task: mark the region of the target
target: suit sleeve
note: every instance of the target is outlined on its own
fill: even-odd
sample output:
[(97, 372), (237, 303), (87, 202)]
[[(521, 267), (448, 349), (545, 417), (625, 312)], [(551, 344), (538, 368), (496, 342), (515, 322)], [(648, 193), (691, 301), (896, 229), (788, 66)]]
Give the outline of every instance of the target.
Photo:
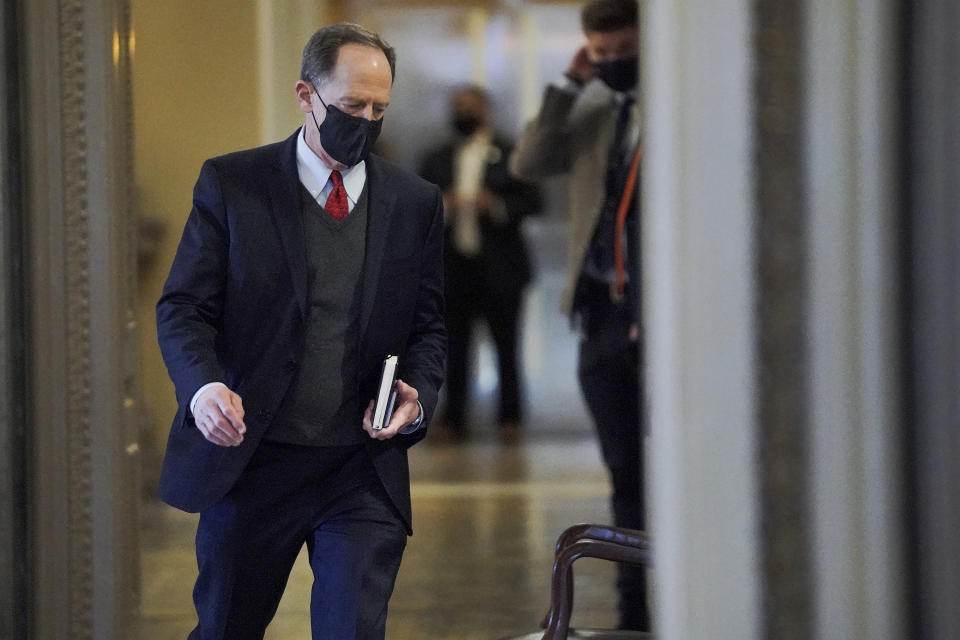
[(158, 339), (163, 359), (173, 382), (179, 404), (188, 407), (193, 394), (206, 383), (225, 380), (225, 375), (216, 355), (216, 343), (221, 320), (225, 287), (228, 244), (228, 232), (221, 191), (215, 168), (209, 161), (204, 164), (194, 189), (193, 204), (172, 266), (156, 308)]
[[(420, 273), (417, 298), (412, 328), (406, 351), (403, 373), (405, 381), (417, 389), (424, 414), (424, 424), (429, 422), (437, 406), (439, 392), (444, 376), (447, 338), (444, 317), (443, 276), (442, 258), (443, 244), (443, 210), (442, 199), (439, 189), (434, 189), (435, 198), (430, 225), (421, 254)], [(425, 434), (422, 429), (412, 435), (421, 437)]]
[(578, 95), (560, 89), (551, 85), (547, 87), (539, 114), (524, 130), (510, 159), (510, 171), (520, 179), (535, 180), (567, 172), (570, 167), (570, 137), (567, 126), (568, 118)]

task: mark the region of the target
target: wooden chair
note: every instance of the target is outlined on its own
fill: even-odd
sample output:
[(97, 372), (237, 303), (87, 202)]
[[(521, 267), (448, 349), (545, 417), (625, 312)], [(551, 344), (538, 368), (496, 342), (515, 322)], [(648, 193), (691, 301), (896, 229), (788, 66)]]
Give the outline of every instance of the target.
[(550, 609), (539, 625), (544, 630), (502, 640), (652, 640), (651, 634), (635, 631), (584, 629), (570, 629), (570, 618), (573, 606), (574, 579), (572, 565), (575, 560), (582, 557), (591, 557), (643, 566), (651, 566), (652, 552), (648, 536), (643, 531), (596, 524), (578, 524), (566, 529), (557, 540), (552, 576)]

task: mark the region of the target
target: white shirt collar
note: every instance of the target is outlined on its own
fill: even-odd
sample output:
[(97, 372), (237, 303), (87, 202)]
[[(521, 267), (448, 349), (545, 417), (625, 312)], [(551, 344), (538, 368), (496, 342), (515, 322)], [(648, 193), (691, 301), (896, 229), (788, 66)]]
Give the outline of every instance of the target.
[[(319, 198), (327, 185), (332, 171), (313, 151), (306, 143), (304, 130), (301, 126), (297, 141), (297, 164), (299, 180), (312, 196), (323, 204), (327, 197)], [(341, 171), (344, 187), (352, 204), (356, 204), (363, 190), (366, 179), (366, 173), (365, 160), (348, 169)]]

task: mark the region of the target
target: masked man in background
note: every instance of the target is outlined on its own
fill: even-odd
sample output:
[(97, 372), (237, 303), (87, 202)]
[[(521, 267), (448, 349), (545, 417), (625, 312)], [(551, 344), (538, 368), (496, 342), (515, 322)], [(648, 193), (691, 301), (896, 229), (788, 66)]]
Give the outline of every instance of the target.
[(501, 440), (508, 443), (517, 439), (523, 416), (522, 387), (520, 360), (520, 321), (523, 291), (531, 279), (532, 269), (521, 227), (524, 217), (541, 211), (540, 193), (535, 185), (518, 180), (509, 174), (507, 163), (513, 144), (492, 128), (490, 97), (481, 87), (465, 86), (456, 90), (451, 97), (451, 120), (455, 133), (450, 140), (424, 155), (419, 175), (443, 189), (446, 228), (444, 262), (446, 321), (449, 338), (445, 420), (443, 424), (452, 439), (462, 439), (467, 433), (467, 415), (474, 322), (484, 318), (496, 349), (499, 386), (498, 426)]
[[(640, 146), (640, 117), (637, 91), (639, 42), (637, 0), (591, 0), (582, 8), (581, 21), (587, 42), (572, 59), (562, 86), (548, 86), (540, 112), (519, 139), (509, 167), (519, 178), (534, 179), (565, 173), (569, 175), (568, 203), (570, 220), (567, 282), (563, 306), (581, 331), (578, 377), (585, 400), (594, 421), (604, 460), (613, 484), (612, 507), (615, 525), (642, 530), (645, 522), (642, 463), (641, 408), (642, 371), (641, 358), (638, 198)], [(624, 565), (619, 568), (620, 626), (626, 629), (650, 630), (644, 569)]]

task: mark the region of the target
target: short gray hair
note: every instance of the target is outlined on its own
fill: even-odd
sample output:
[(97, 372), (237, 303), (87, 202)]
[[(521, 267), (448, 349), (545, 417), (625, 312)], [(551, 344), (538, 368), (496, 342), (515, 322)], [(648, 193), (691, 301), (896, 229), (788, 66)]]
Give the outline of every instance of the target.
[(377, 34), (357, 24), (343, 22), (322, 28), (313, 34), (303, 49), (300, 79), (317, 85), (325, 82), (333, 71), (337, 62), (340, 48), (347, 44), (358, 44), (379, 49), (383, 52), (389, 63), (392, 82), (395, 76), (396, 55), (394, 50)]

